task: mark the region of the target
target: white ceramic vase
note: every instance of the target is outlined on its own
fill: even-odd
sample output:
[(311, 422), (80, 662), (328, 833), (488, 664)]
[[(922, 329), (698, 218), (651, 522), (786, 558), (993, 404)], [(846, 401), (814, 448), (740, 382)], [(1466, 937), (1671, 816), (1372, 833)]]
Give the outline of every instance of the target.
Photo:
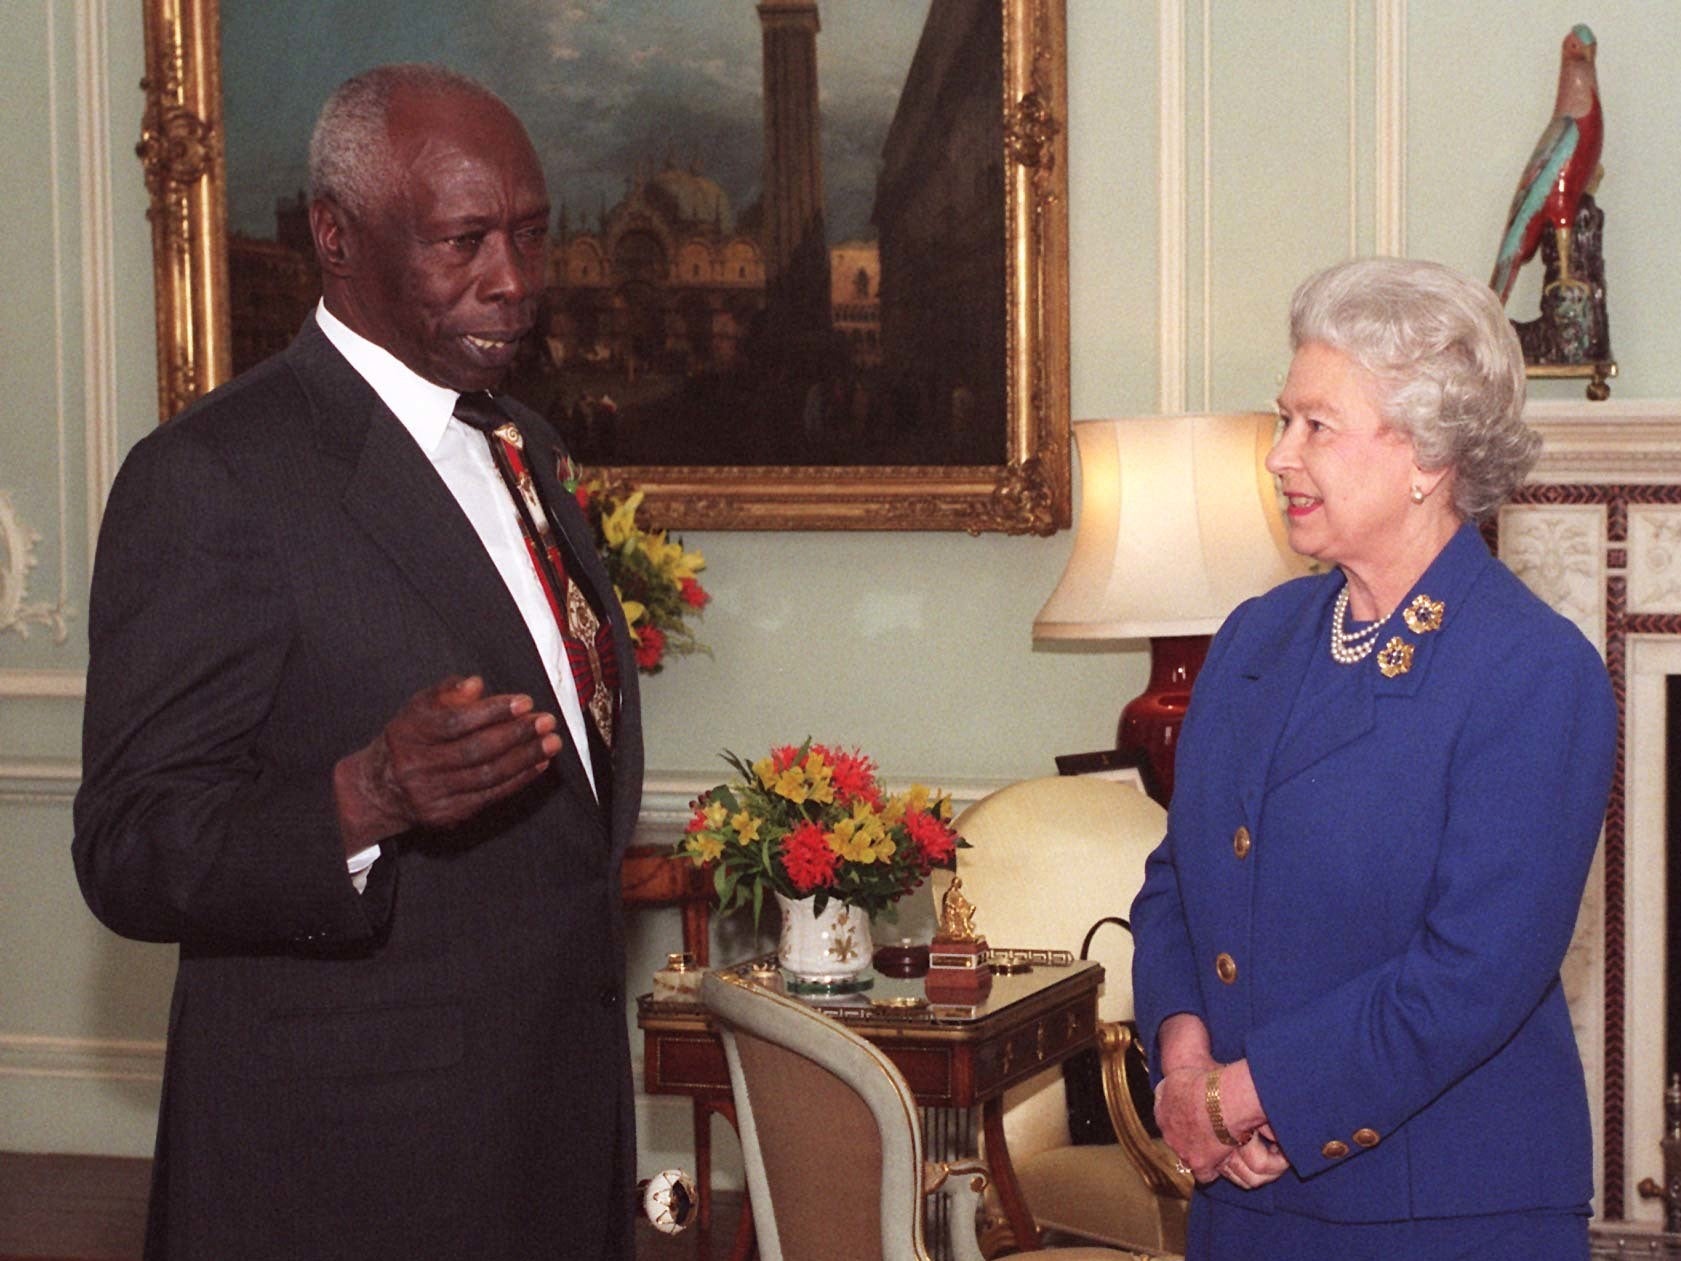
[(870, 918), (864, 911), (830, 898), (821, 916), (814, 913), (814, 898), (795, 900), (776, 895), (783, 916), (777, 961), (788, 976), (790, 989), (807, 992), (844, 992), (865, 989), (872, 983), (871, 964), (873, 949)]

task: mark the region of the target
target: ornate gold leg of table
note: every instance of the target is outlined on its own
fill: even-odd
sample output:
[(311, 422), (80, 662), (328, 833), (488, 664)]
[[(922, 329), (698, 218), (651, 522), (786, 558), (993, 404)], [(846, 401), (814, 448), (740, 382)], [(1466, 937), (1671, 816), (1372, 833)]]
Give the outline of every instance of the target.
[(1025, 1251), (1038, 1248), (1040, 1241), (1038, 1228), (1022, 1197), (1009, 1156), (1002, 1123), (1003, 1101), (1001, 1094), (985, 1100), (982, 1105), (982, 1124), (992, 1181), (1014, 1236), (1016, 1248)]

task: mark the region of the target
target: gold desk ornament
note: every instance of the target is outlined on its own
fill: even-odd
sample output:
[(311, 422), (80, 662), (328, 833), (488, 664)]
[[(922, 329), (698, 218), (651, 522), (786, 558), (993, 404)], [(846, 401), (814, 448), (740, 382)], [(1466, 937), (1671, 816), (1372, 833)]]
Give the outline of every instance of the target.
[(955, 942), (984, 942), (974, 926), (975, 907), (961, 891), (962, 881), (960, 876), (954, 876), (941, 901), (939, 926), (933, 939), (936, 945)]
[(653, 997), (657, 1001), (691, 1002), (698, 1001), (698, 991), (704, 969), (696, 966), (693, 954), (686, 952), (672, 952), (667, 955), (666, 965), (653, 973)]
[(1393, 678), (1406, 673), (1410, 670), (1414, 652), (1414, 646), (1397, 636), (1391, 638), (1377, 654), (1377, 662), (1380, 672), (1387, 678)]
[(932, 1001), (950, 1001), (953, 996), (975, 996), (989, 991), (992, 979), (987, 944), (974, 925), (976, 909), (961, 891), (961, 877), (954, 876), (941, 901), (939, 926), (930, 945), (929, 964), (925, 979), (925, 990)]

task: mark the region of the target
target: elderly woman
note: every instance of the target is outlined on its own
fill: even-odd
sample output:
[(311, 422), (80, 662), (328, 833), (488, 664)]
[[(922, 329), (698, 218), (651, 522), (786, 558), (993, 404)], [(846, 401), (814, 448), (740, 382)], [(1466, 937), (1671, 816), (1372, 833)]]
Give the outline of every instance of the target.
[(1291, 546), (1323, 567), (1236, 609), (1212, 644), (1182, 734), (1169, 827), (1133, 909), (1137, 1016), (1158, 1078), (1157, 1115), (1165, 1138), (1198, 1181), (1188, 1226), (1190, 1259), (1587, 1258), (1591, 1132), (1583, 1075), (1558, 974), (1603, 820), (1617, 725), (1606, 673), (1593, 647), (1488, 553), (1477, 528), (1532, 467), (1540, 439), (1523, 424), (1524, 370), (1518, 342), (1492, 291), (1433, 263), (1382, 259), (1341, 264), (1307, 280), (1291, 304), (1292, 364), (1277, 403), (1282, 426), (1266, 465), (1278, 480)]

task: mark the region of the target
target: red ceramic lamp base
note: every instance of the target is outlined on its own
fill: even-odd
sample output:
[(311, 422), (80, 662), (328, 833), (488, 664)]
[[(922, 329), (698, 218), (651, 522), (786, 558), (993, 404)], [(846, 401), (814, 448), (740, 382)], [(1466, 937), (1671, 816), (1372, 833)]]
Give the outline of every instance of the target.
[(1117, 732), (1117, 749), (1139, 755), (1148, 794), (1165, 807), (1171, 802), (1174, 782), (1174, 762), (1180, 733), (1194, 680), (1205, 658), (1211, 636), (1205, 635), (1152, 637), (1151, 642), (1151, 670), (1146, 690), (1127, 704), (1122, 712)]

